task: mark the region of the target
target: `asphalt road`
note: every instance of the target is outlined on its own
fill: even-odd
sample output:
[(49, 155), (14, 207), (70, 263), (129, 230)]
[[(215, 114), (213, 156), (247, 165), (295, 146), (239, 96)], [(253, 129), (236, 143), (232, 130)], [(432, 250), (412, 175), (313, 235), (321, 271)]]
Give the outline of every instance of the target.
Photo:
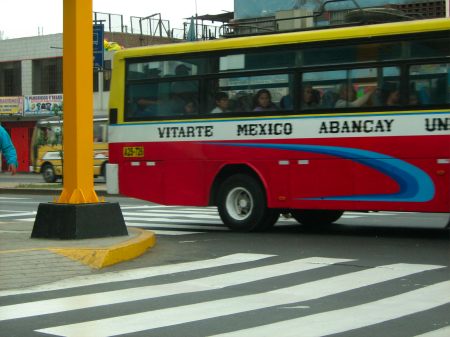
[[(448, 336), (450, 329), (450, 239), (448, 230), (443, 229), (448, 219), (447, 215), (385, 212), (373, 213), (346, 213), (338, 223), (322, 229), (305, 228), (288, 219), (283, 219), (268, 233), (232, 233), (221, 225), (214, 208), (165, 207), (127, 198), (106, 198), (121, 203), (126, 223), (157, 232), (157, 244), (151, 251), (135, 260), (104, 269), (83, 280), (67, 280), (63, 288), (56, 283), (49, 290), (0, 297), (0, 329), (2, 336), (110, 336), (115, 335), (138, 336), (265, 336), (381, 336)], [(48, 196), (1, 195), (0, 211), (2, 215), (37, 209), (38, 203), (50, 201)], [(4, 312), (26, 313), (24, 317), (1, 319)], [(10, 216), (7, 221), (14, 221), (18, 217)]]

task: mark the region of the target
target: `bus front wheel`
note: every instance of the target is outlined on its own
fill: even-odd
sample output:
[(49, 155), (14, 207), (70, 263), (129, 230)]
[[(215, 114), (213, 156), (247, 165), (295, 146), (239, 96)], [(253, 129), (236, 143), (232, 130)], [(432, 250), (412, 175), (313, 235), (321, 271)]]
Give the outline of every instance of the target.
[(291, 210), (290, 213), (300, 224), (308, 226), (313, 226), (328, 225), (338, 220), (342, 216), (344, 212), (339, 210)]
[(270, 227), (277, 221), (279, 214), (276, 210), (267, 208), (266, 195), (263, 187), (257, 179), (249, 175), (243, 174), (236, 174), (226, 179), (221, 185), (218, 192), (218, 208), (219, 214), (224, 224), (234, 231), (247, 232), (266, 229)]
[(56, 182), (57, 178), (53, 166), (49, 164), (46, 164), (42, 169), (42, 174), (45, 182), (49, 183), (53, 183)]

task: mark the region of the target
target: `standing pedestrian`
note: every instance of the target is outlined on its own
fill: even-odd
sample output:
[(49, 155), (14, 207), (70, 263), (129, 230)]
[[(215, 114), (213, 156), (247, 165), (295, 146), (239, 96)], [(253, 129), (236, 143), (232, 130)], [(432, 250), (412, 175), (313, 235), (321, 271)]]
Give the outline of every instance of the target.
[(18, 164), (17, 161), (17, 154), (14, 146), (9, 135), (6, 131), (1, 125), (0, 128), (0, 149), (3, 156), (5, 157), (8, 168), (8, 171), (12, 173), (13, 176), (16, 172)]

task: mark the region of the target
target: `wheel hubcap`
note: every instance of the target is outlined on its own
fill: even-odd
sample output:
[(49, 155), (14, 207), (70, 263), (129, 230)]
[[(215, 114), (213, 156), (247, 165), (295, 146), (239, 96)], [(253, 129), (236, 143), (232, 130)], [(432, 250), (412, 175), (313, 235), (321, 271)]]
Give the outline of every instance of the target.
[(227, 197), (226, 202), (226, 206), (228, 213), (233, 219), (238, 220), (244, 220), (250, 216), (252, 212), (253, 208), (253, 199), (249, 191), (242, 187), (238, 187), (231, 190)]

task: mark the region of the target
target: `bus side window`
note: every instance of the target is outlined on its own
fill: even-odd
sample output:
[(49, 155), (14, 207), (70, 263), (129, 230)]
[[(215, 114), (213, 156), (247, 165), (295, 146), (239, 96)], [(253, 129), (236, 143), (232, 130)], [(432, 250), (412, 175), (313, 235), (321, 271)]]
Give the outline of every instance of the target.
[(347, 77), (348, 75), (346, 70), (339, 70), (335, 71), (305, 72), (302, 77), (303, 89), (303, 97), (305, 90), (310, 89), (315, 96), (314, 100), (311, 103), (305, 102), (302, 96), (300, 110), (320, 109), (334, 109), (339, 98), (338, 89), (338, 84), (347, 81)]
[(252, 93), (249, 93), (245, 91), (240, 91), (236, 93), (232, 99), (231, 107), (232, 111), (239, 112), (244, 112), (251, 111), (253, 103), (252, 104), (253, 98), (253, 97)]
[(409, 105), (429, 105), (450, 103), (450, 96), (449, 92), (450, 86), (448, 83), (448, 72), (450, 64), (437, 64), (415, 65), (411, 66), (409, 70), (410, 81), (409, 86), (410, 90), (409, 95)]

